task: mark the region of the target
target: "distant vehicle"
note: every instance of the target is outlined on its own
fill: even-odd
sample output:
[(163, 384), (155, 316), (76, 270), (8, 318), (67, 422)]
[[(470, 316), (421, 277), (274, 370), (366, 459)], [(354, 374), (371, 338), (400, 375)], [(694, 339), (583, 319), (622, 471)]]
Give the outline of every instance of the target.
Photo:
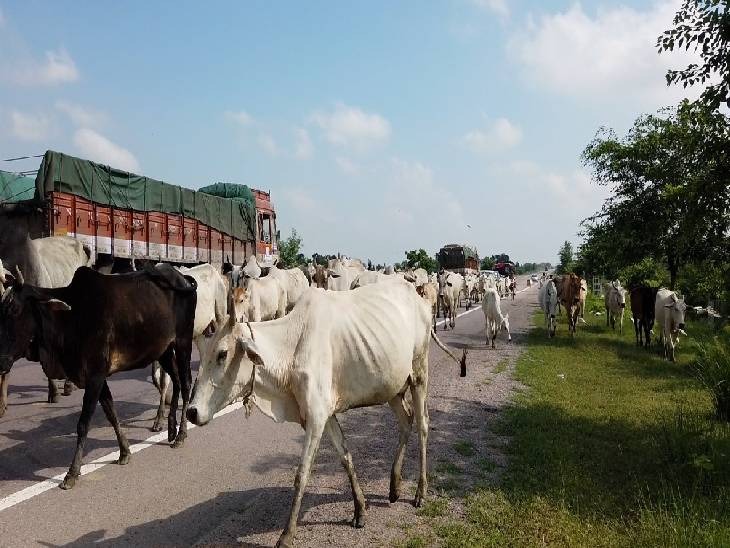
[(498, 262), (494, 265), (494, 269), (502, 276), (508, 276), (516, 274), (515, 265), (510, 262)]
[(531, 280), (534, 282), (536, 282), (538, 281), (538, 277), (537, 274), (532, 274), (531, 276)]
[(464, 274), (471, 273), (475, 273), (479, 271), (479, 258), (475, 249), (466, 245), (458, 244), (449, 244), (441, 248), (436, 257), (440, 267), (453, 272)]

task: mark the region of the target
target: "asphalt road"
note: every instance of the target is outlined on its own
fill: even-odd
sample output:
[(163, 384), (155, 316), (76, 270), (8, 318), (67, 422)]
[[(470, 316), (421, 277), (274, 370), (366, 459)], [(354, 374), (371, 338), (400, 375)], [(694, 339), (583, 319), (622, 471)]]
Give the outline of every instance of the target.
[[(241, 408), (219, 417), (203, 428), (192, 428), (183, 448), (171, 449), (163, 438), (134, 454), (127, 466), (115, 465), (112, 453), (118, 447), (112, 430), (99, 407), (92, 420), (84, 462), (110, 463), (81, 477), (73, 491), (63, 491), (55, 486), (60, 480), (48, 480), (66, 472), (76, 444), (76, 423), (81, 406), (82, 390), (78, 390), (57, 404), (46, 404), (46, 383), (38, 363), (18, 362), (11, 373), (8, 410), (0, 422), (0, 546), (130, 545), (141, 546), (212, 544), (273, 545), (289, 513), (294, 472), (297, 466), (303, 434), (296, 424), (275, 424), (256, 410), (247, 420)], [(322, 446), (304, 503), (297, 540), (298, 545), (382, 543), (386, 537), (384, 521), (389, 506), (401, 506), (407, 514), (411, 495), (403, 494), (406, 501), (391, 505), (387, 502), (387, 481), (398, 432), (387, 405), (347, 412), (342, 421), (374, 519), (362, 530), (354, 530), (344, 524), (351, 518), (352, 502), (346, 478), (330, 448)], [(480, 413), (491, 411), (479, 402), (479, 393), (460, 408), (454, 397), (499, 359), (499, 352), (484, 350), (484, 317), (479, 310), (457, 319), (456, 331), (438, 331), (443, 340), (455, 348), (473, 348), (467, 379), (458, 379), (458, 367), (432, 344), (430, 402), (433, 434), (428, 448), (433, 453), (447, 433), (461, 429), (459, 418), (437, 410), (458, 408), (478, 427), (484, 423)], [(149, 440), (158, 399), (147, 369), (111, 376), (110, 385), (117, 411), (131, 445)], [(502, 300), (503, 310), (509, 311), (517, 341), (526, 328), (536, 300), (534, 288), (518, 295), (516, 302)], [(416, 476), (417, 435), (411, 436), (403, 477), (412, 481)], [(506, 348), (506, 340), (500, 336), (497, 344)]]

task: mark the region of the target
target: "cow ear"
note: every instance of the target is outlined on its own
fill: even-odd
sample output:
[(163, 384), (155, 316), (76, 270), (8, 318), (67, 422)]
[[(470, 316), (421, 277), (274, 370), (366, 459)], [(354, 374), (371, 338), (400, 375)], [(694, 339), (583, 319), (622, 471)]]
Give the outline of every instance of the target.
[(255, 342), (252, 340), (239, 337), (238, 342), (241, 348), (249, 359), (255, 364), (258, 365), (263, 366), (264, 364), (263, 360)]
[(334, 278), (339, 278), (340, 276), (340, 274), (333, 272), (335, 271), (329, 270), (328, 271), (328, 276)]
[(64, 302), (58, 299), (52, 299), (38, 303), (44, 306), (50, 311), (55, 312), (67, 311), (71, 311), (71, 306)]

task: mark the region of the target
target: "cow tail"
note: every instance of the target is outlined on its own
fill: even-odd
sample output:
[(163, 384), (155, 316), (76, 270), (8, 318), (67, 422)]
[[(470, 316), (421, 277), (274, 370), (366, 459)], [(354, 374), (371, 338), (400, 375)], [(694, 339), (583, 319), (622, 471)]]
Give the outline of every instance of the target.
[(463, 348), (463, 353), (461, 359), (458, 359), (440, 340), (436, 334), (435, 330), (432, 327), (431, 332), (431, 336), (438, 346), (453, 359), (456, 363), (460, 364), (460, 376), (465, 378), (466, 374), (466, 362), (467, 350)]

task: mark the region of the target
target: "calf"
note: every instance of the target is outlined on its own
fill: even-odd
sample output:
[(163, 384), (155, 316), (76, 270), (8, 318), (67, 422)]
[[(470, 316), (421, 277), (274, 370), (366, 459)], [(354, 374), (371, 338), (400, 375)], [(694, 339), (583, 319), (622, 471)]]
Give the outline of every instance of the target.
[(496, 289), (490, 288), (486, 290), (482, 305), (482, 309), (485, 317), (487, 345), (489, 345), (491, 338), (491, 347), (495, 349), (495, 339), (498, 333), (502, 328), (506, 329), (508, 337), (508, 341), (511, 342), (511, 336), (509, 328), (509, 323), (508, 314), (503, 315), (501, 311), (500, 298)]
[(449, 325), (453, 330), (455, 327), (455, 322), (459, 301), (459, 297), (462, 291), (463, 283), (463, 277), (455, 273), (445, 271), (439, 274), (438, 280), (439, 288), (439, 298), (444, 314), (444, 330), (448, 329)]
[(569, 331), (572, 337), (576, 334), (577, 321), (580, 311), (580, 306), (581, 278), (573, 273), (562, 277), (560, 284), (560, 288), (558, 291), (559, 301), (565, 307), (568, 318)]
[(675, 292), (663, 288), (658, 290), (655, 303), (655, 317), (660, 329), (660, 343), (663, 343), (665, 358), (673, 362), (675, 361), (675, 348), (678, 342), (679, 334), (684, 334), (686, 305), (683, 298), (679, 299)]
[(626, 304), (626, 291), (621, 286), (619, 281), (614, 281), (609, 285), (607, 284), (604, 289), (605, 294), (604, 299), (607, 321), (607, 327), (610, 323), (611, 328), (615, 330), (616, 321), (618, 318), (619, 328), (619, 334), (623, 333), (622, 328), (624, 312)]
[(284, 289), (275, 277), (265, 276), (259, 279), (245, 279), (245, 288), (236, 288), (234, 297), (236, 302), (236, 317), (241, 321), (264, 321), (282, 317), (287, 313), (287, 298)]
[(544, 312), (547, 332), (549, 337), (551, 338), (555, 336), (556, 328), (556, 318), (558, 303), (558, 298), (557, 289), (554, 282), (551, 280), (547, 280), (539, 290), (538, 297), (541, 308)]
[(655, 319), (655, 305), (658, 288), (654, 288), (645, 286), (638, 286), (631, 289), (630, 294), (630, 303), (634, 326), (637, 345), (648, 348), (651, 343), (651, 336)]
[[(73, 488), (79, 475), (90, 420), (98, 402), (115, 431), (120, 451), (118, 464), (126, 464), (130, 457), (129, 445), (120, 427), (106, 378), (113, 373), (146, 367), (156, 359), (172, 378), (173, 394), (168, 426), (168, 440), (177, 448), (185, 440), (187, 425), (185, 415), (188, 405), (191, 382), (190, 360), (196, 304), (196, 284), (194, 278), (184, 276), (168, 264), (144, 271), (118, 275), (102, 275), (87, 267), (77, 269), (69, 286), (55, 289), (45, 289), (25, 284), (20, 270), (13, 285), (4, 292), (0, 304), (0, 373), (7, 373), (13, 365), (14, 348), (28, 345), (31, 339), (35, 339), (41, 358), (64, 372), (66, 377), (84, 390), (83, 405), (77, 428), (77, 447), (71, 466), (60, 488), (67, 489)], [(183, 401), (181, 425), (178, 432), (176, 415), (178, 399), (181, 393)]]

